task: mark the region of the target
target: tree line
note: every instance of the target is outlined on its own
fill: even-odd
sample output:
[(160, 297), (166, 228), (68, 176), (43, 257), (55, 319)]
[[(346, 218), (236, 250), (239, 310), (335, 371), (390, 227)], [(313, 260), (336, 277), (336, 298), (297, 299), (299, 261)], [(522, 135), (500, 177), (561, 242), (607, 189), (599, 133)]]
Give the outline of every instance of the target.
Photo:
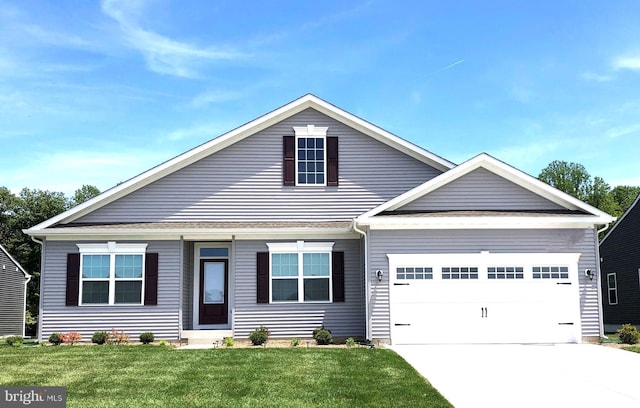
[[(24, 188), (17, 196), (5, 187), (0, 187), (0, 242), (32, 277), (27, 289), (27, 308), (28, 316), (38, 316), (40, 283), (40, 245), (31, 240), (22, 230), (30, 228), (71, 208), (101, 193), (95, 186), (84, 185), (68, 198), (64, 193)], [(632, 204), (640, 192), (640, 186), (617, 186), (612, 188), (601, 177), (591, 177), (583, 165), (556, 160), (552, 162), (539, 173), (538, 179), (595, 207), (616, 217), (620, 217)]]

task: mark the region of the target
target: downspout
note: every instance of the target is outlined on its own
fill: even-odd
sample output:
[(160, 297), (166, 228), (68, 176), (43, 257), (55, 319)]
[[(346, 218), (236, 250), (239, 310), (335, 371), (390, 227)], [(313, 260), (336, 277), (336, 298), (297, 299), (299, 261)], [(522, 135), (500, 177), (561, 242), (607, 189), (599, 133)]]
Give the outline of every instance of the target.
[(182, 339), (183, 325), (183, 316), (184, 294), (183, 287), (185, 270), (184, 269), (184, 238), (181, 234), (180, 239), (180, 260), (181, 270), (179, 276), (179, 303), (178, 326), (178, 340), (180, 343)]
[[(45, 248), (44, 241), (39, 240), (33, 236), (31, 236), (32, 241), (33, 241), (41, 246), (41, 264), (40, 268), (39, 303), (38, 321), (37, 332), (37, 341), (39, 344), (42, 340), (42, 328), (43, 306), (43, 292), (44, 284), (43, 286), (44, 269), (45, 261), (44, 263), (45, 255)], [(25, 286), (25, 303), (26, 301), (26, 284)]]
[(362, 235), (364, 242), (364, 269), (365, 291), (365, 307), (366, 327), (366, 331), (365, 335), (367, 340), (371, 340), (370, 313), (369, 314), (370, 304), (370, 288), (368, 268), (368, 243), (366, 231), (358, 229), (357, 224), (357, 218), (354, 218), (352, 225), (354, 231)]
[(596, 231), (595, 247), (597, 274), (597, 283), (598, 301), (599, 321), (600, 331), (599, 335), (601, 339), (605, 337), (604, 329), (603, 306), (602, 292), (601, 267), (601, 261), (599, 249), (599, 234), (605, 231), (609, 228), (610, 223), (606, 223), (604, 227)]

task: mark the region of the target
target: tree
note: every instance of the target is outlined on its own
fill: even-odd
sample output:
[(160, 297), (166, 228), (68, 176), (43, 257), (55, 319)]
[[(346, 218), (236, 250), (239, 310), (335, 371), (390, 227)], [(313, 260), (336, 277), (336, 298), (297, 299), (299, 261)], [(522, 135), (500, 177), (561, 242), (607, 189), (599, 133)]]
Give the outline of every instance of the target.
[(616, 203), (620, 206), (620, 210), (621, 214), (627, 211), (627, 210), (633, 203), (636, 199), (640, 193), (640, 187), (634, 186), (616, 186), (611, 192), (611, 194)]
[(542, 170), (538, 177), (542, 181), (566, 193), (583, 201), (587, 201), (591, 184), (591, 177), (583, 165), (575, 163), (569, 163), (565, 161), (555, 160)]
[(589, 186), (586, 202), (595, 207), (607, 213), (617, 217), (621, 214), (621, 207), (615, 200), (611, 192), (611, 187), (602, 178), (595, 176), (593, 181)]
[(91, 185), (84, 185), (80, 188), (75, 191), (73, 196), (70, 200), (69, 204), (69, 208), (73, 207), (86, 201), (100, 194), (100, 190), (96, 187)]

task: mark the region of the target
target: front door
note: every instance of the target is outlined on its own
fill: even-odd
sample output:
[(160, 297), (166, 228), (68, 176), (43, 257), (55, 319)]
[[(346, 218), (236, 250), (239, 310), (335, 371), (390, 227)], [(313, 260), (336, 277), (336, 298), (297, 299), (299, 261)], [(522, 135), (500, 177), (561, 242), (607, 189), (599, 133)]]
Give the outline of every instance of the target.
[(228, 324), (228, 260), (208, 260), (204, 259), (200, 261), (200, 286), (199, 301), (199, 324)]

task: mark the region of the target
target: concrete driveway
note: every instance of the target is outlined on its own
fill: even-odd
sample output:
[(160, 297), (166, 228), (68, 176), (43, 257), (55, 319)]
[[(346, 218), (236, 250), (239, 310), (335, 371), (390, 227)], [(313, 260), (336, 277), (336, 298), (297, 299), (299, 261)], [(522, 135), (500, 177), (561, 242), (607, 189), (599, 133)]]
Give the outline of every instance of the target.
[(457, 408), (474, 408), (489, 407), (493, 408), (552, 407), (640, 407), (640, 354), (598, 345), (586, 344), (569, 344), (565, 345), (440, 345), (390, 346), (421, 374)]

